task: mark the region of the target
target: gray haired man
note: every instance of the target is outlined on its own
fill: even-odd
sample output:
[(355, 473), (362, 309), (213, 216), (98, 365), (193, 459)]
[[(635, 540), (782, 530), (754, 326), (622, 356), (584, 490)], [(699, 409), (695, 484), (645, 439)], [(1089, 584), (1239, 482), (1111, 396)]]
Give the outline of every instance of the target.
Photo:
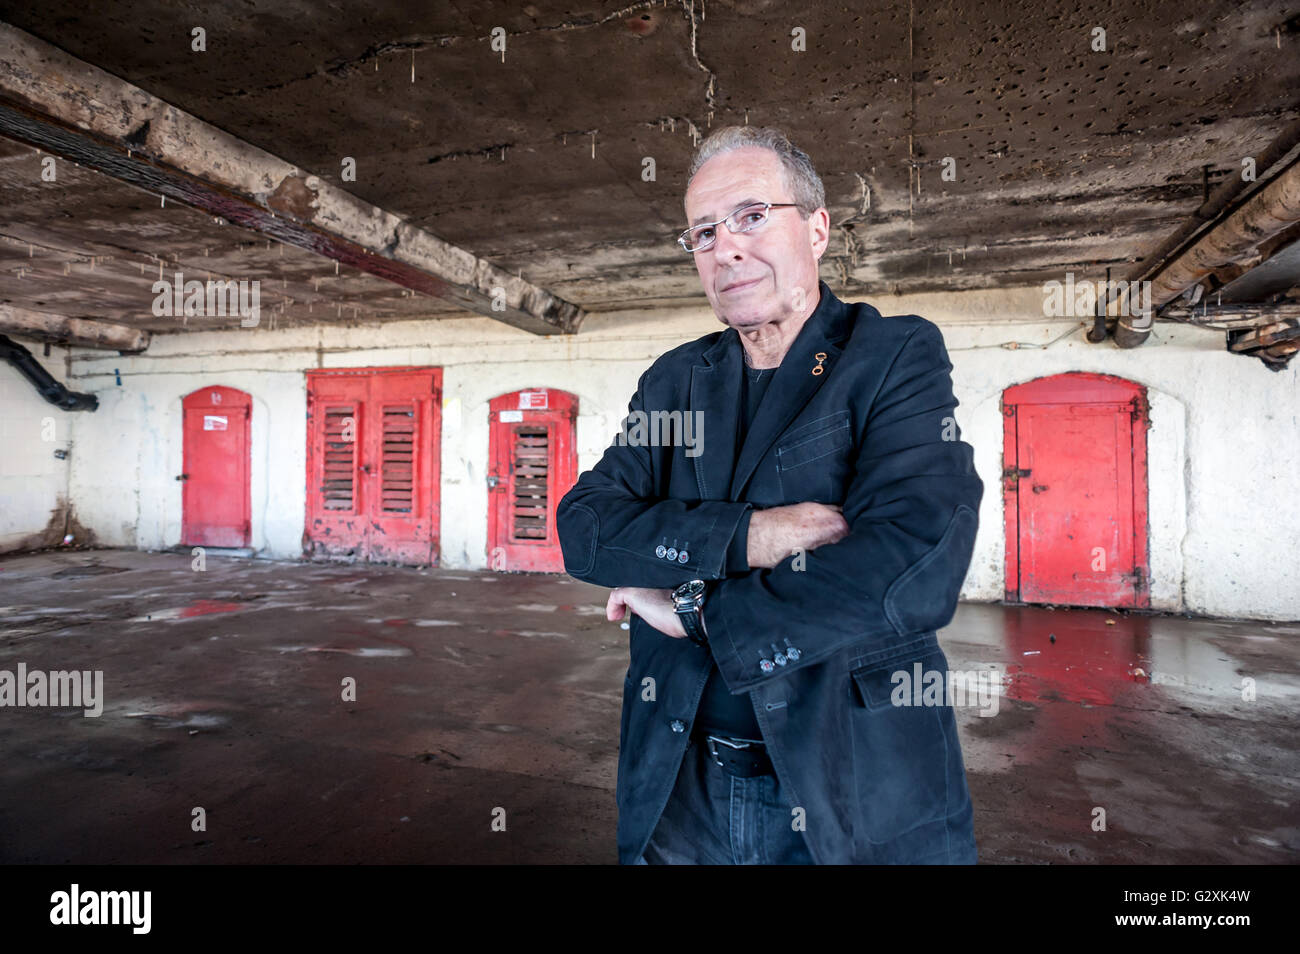
[[(612, 621), (633, 613), (620, 735), (618, 850), (621, 863), (975, 863), (972, 811), (954, 716), (946, 702), (947, 662), (935, 635), (952, 617), (972, 552), (983, 486), (955, 424), (950, 363), (938, 327), (917, 315), (886, 317), (868, 304), (844, 304), (817, 275), (830, 233), (823, 187), (808, 156), (775, 129), (726, 126), (702, 143), (691, 169), (680, 246), (691, 256), (715, 315), (726, 328), (669, 350), (642, 374), (628, 412), (699, 411), (707, 423), (704, 451), (616, 440), (558, 504), (557, 522), (568, 574), (612, 589), (606, 612)], [(892, 673), (918, 665), (942, 681), (938, 704), (904, 708), (891, 704)]]

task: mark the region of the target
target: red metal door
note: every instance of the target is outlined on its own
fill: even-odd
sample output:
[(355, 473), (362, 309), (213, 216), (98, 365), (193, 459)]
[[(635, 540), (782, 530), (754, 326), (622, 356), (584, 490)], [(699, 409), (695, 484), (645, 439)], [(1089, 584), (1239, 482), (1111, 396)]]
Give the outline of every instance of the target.
[(1097, 374), (1070, 373), (1041, 379), (1008, 389), (1003, 395), (1004, 461), (1003, 483), (1007, 538), (1006, 598), (1011, 601), (1086, 606), (1149, 607), (1147, 542), (1146, 399), (1142, 386), (1121, 379)]
[(490, 566), (495, 570), (563, 572), (563, 558), (555, 526), (555, 512), (559, 501), (577, 480), (577, 463), (574, 427), (579, 402), (574, 394), (554, 389), (532, 389), (499, 396), (490, 402), (489, 492), (487, 541)]
[(308, 554), (365, 557), (367, 539), (368, 483), (362, 470), (362, 438), (368, 401), (369, 378), (360, 374), (331, 374), (311, 371), (307, 373), (308, 400), (307, 423), (307, 523), (303, 550)]
[(192, 392), (183, 399), (182, 544), (187, 545), (240, 548), (251, 543), (250, 464), (250, 444), (249, 440), (251, 399), (248, 393), (217, 385)]
[(308, 371), (307, 525), (303, 546), (306, 554), (434, 566), (438, 560), (441, 369), (368, 368)]
[(373, 470), (366, 473), (370, 486), (369, 558), (378, 561), (414, 564), (436, 564), (436, 500), (439, 483), (440, 414), (440, 385), (430, 370), (372, 375), (366, 458)]

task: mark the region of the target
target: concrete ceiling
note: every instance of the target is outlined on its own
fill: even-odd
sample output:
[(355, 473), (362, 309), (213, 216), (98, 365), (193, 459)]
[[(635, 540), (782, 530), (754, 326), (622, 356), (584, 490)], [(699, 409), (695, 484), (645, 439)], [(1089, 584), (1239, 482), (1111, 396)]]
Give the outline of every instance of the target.
[[(777, 125), (810, 152), (824, 180), (834, 231), (821, 274), (838, 291), (853, 295), (1035, 284), (1071, 271), (1092, 277), (1139, 260), (1199, 206), (1208, 191), (1300, 114), (1300, 15), (1294, 2), (1129, 3), (1073, 2), (817, 4), (794, 9), (775, 0), (698, 0), (694, 3), (581, 4), (476, 2), (414, 11), (406, 0), (176, 4), (145, 0), (110, 11), (66, 0), (29, 4), (0, 0), (0, 18), (589, 311), (705, 302), (691, 261), (672, 242), (684, 224), (681, 201), (695, 137), (726, 123)], [(48, 312), (109, 319), (158, 332), (218, 328), (216, 319), (157, 318), (149, 312), (160, 263), (187, 276), (262, 280), (263, 311), (278, 325), (470, 314), (300, 249), (288, 247), (91, 171), (60, 163), (58, 183), (43, 182), (35, 149), (0, 139), (0, 301)], [(356, 159), (357, 181), (341, 181), (343, 158)], [(491, 48), (495, 26), (507, 31), (505, 56)], [(206, 52), (191, 50), (191, 29), (206, 30)], [(1107, 52), (1091, 50), (1095, 26), (1106, 30)], [(794, 28), (806, 31), (807, 52), (791, 50)], [(941, 179), (945, 156), (956, 161), (956, 181)], [(655, 181), (642, 179), (645, 157), (655, 159)]]

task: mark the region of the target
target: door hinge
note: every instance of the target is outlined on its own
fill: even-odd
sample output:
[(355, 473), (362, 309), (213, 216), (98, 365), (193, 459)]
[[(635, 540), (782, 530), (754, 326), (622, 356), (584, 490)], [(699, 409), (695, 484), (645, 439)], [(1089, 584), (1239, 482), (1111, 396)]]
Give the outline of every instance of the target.
[(1124, 581), (1133, 585), (1135, 589), (1141, 590), (1147, 587), (1146, 573), (1143, 567), (1137, 567), (1131, 573), (1125, 574), (1121, 577)]
[(1002, 477), (1005, 484), (1009, 486), (1018, 484), (1018, 479), (1024, 477), (1029, 477), (1032, 473), (1031, 469), (1020, 469), (1015, 466), (1005, 467), (1002, 473)]

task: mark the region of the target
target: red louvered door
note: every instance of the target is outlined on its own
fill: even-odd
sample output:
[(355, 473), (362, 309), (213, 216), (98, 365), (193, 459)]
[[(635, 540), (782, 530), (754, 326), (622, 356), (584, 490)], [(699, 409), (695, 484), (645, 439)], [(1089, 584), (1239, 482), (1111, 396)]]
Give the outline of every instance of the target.
[(489, 566), (495, 570), (563, 572), (563, 557), (555, 527), (555, 511), (559, 500), (572, 486), (578, 477), (574, 425), (577, 413), (577, 396), (554, 389), (531, 389), (500, 396), (491, 401), (488, 531)]
[(367, 461), (372, 469), (367, 475), (371, 485), (369, 557), (377, 561), (416, 564), (434, 564), (433, 497), (437, 481), (437, 444), (433, 443), (438, 391), (430, 370), (417, 372), (377, 374), (371, 378), (370, 428)]
[(303, 539), (306, 554), (420, 565), (437, 563), (441, 369), (381, 368), (377, 369), (337, 369), (308, 372), (307, 528)]

